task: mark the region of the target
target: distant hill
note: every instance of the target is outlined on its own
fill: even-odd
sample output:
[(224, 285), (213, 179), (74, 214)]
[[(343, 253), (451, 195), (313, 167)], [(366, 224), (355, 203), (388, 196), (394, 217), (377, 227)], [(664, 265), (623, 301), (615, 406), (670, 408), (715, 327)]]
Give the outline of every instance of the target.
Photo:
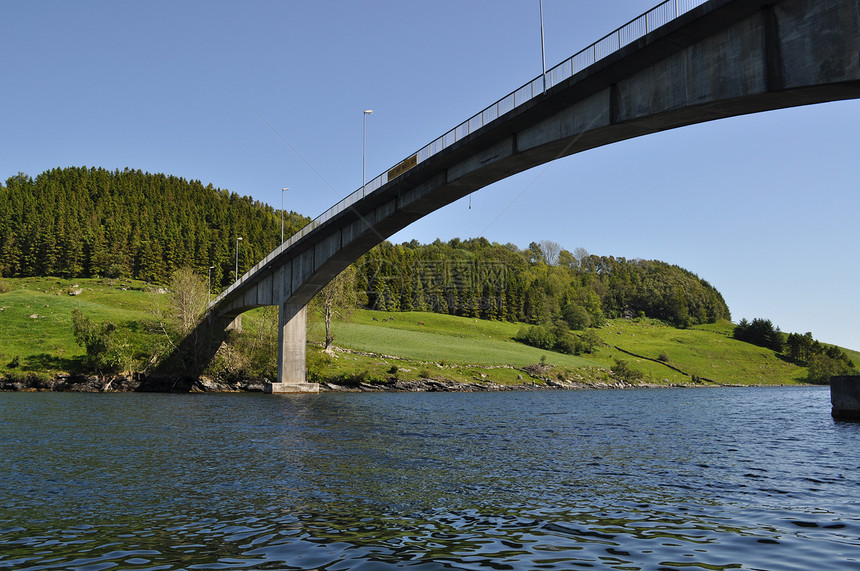
[[(347, 317), (338, 317), (334, 326), (335, 345), (343, 350), (328, 355), (322, 348), (324, 326), (318, 312), (309, 312), (308, 368), (311, 380), (326, 382), (360, 381), (372, 384), (433, 379), (462, 382), (549, 386), (561, 381), (591, 386), (617, 386), (620, 377), (609, 373), (620, 359), (643, 376), (632, 384), (687, 384), (708, 386), (723, 384), (795, 384), (804, 381), (807, 370), (768, 349), (731, 339), (732, 324), (723, 321), (682, 330), (648, 319), (611, 319), (595, 330), (599, 342), (592, 353), (575, 356), (529, 347), (513, 339), (522, 324), (420, 312), (396, 313), (360, 310)], [(128, 279), (5, 278), (7, 288), (0, 290), (0, 383), (31, 379), (93, 374), (86, 362), (86, 350), (75, 341), (72, 311), (79, 310), (95, 323), (116, 325), (115, 337), (123, 359), (116, 371), (146, 371), (163, 351), (165, 338), (156, 309), (168, 303), (164, 288)], [(277, 314), (267, 307), (249, 312), (243, 322), (244, 331), (230, 338), (230, 350), (214, 361), (208, 374), (215, 378), (273, 378), (277, 369)]]
[(638, 316), (659, 319), (681, 327), (730, 319), (730, 312), (721, 294), (709, 283), (683, 268), (656, 260), (639, 260), (591, 255), (579, 247), (574, 254), (551, 242), (533, 243), (521, 250), (516, 245), (491, 243), (482, 237), (463, 241), (459, 239), (425, 245), (414, 242), (396, 245), (385, 242), (356, 262), (359, 276), (359, 290), (367, 294), (366, 306), (387, 311), (427, 311), (467, 317), (550, 325), (561, 324), (575, 330), (600, 325), (606, 319)]
[[(200, 182), (162, 174), (152, 174), (130, 169), (110, 171), (100, 168), (74, 167), (47, 171), (34, 178), (22, 174), (9, 178), (0, 189), (0, 276), (20, 278), (41, 276), (129, 278), (165, 284), (176, 269), (186, 266), (205, 276), (212, 269), (212, 289), (215, 293), (235, 280), (236, 238), (243, 237), (239, 253), (239, 272), (244, 272), (278, 245), (280, 237), (280, 213), (268, 205)], [(598, 324), (605, 318), (645, 316), (666, 321), (682, 327), (731, 318), (721, 294), (704, 280), (682, 268), (662, 262), (591, 255), (579, 248), (575, 254), (550, 241), (534, 242), (522, 250), (511, 244), (501, 245), (479, 238), (422, 244), (414, 242), (398, 245), (385, 242), (357, 261), (359, 297), (368, 307), (391, 311), (415, 310), (536, 324), (566, 323), (572, 330)], [(285, 214), (285, 231), (288, 236), (309, 222), (308, 218), (292, 212)]]
[[(279, 244), (281, 232), (280, 212), (258, 201), (193, 180), (161, 174), (152, 174), (130, 169), (110, 171), (100, 168), (72, 167), (47, 171), (33, 178), (19, 173), (0, 187), (0, 275), (10, 277), (56, 276), (65, 277), (127, 277), (164, 284), (176, 269), (187, 265), (205, 276), (212, 265), (213, 291), (226, 286), (234, 280), (237, 235), (244, 238), (239, 251), (239, 271), (244, 272)], [(285, 227), (288, 235), (305, 225), (310, 219), (293, 212), (285, 214)]]

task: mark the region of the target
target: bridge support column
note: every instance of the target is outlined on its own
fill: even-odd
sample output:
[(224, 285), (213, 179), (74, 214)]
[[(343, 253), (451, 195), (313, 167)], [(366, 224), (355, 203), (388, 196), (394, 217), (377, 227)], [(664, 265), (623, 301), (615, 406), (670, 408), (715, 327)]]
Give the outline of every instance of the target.
[(279, 308), (278, 375), (278, 383), (268, 383), (265, 389), (266, 393), (292, 393), (319, 392), (319, 385), (315, 383), (308, 383), (306, 375), (306, 321), (307, 309), (305, 305), (287, 304), (280, 304)]
[(860, 421), (860, 376), (833, 376), (830, 380), (832, 411), (832, 416), (838, 420), (843, 420)]

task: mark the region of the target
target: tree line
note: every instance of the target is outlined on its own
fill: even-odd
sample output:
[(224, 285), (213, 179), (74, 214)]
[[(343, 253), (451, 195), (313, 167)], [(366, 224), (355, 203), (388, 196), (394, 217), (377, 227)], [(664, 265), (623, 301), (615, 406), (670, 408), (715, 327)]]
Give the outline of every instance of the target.
[[(383, 311), (423, 311), (528, 324), (516, 337), (527, 344), (564, 352), (590, 352), (594, 341), (588, 334), (570, 335), (617, 317), (652, 317), (683, 327), (732, 318), (723, 298), (714, 287), (688, 270), (661, 261), (592, 255), (580, 247), (571, 252), (552, 241), (531, 242), (527, 248), (490, 242), (484, 238), (456, 239), (428, 244), (383, 242), (356, 261), (334, 298), (320, 297), (321, 311), (330, 323), (334, 299), (342, 298)], [(280, 244), (281, 212), (261, 202), (193, 180), (129, 169), (111, 171), (101, 168), (71, 167), (49, 170), (33, 178), (21, 172), (0, 185), (0, 276), (128, 277), (166, 285), (187, 270), (205, 278), (211, 272), (213, 292), (227, 286), (235, 279), (236, 238), (243, 237), (238, 257), (241, 274)], [(734, 330), (737, 339), (770, 348), (809, 368), (809, 381), (824, 382), (830, 375), (856, 372), (854, 365), (840, 348), (819, 343), (810, 333), (785, 335), (767, 319), (742, 320)], [(93, 352), (112, 356), (114, 331), (95, 327), (78, 314), (75, 336)], [(311, 220), (294, 212), (284, 213), (285, 234), (292, 235)]]
[(734, 328), (733, 335), (735, 339), (770, 349), (783, 355), (798, 364), (808, 368), (807, 380), (813, 383), (826, 384), (832, 375), (856, 374), (855, 364), (842, 349), (834, 345), (829, 346), (814, 339), (811, 332), (784, 334), (770, 319), (756, 318), (751, 321), (744, 318)]
[[(52, 276), (69, 277), (129, 277), (155, 283), (167, 283), (177, 269), (188, 267), (205, 276), (211, 271), (213, 291), (227, 286), (235, 279), (236, 237), (243, 237), (239, 251), (239, 272), (243, 273), (279, 244), (281, 228), (280, 211), (253, 199), (184, 178), (129, 169), (109, 171), (101, 168), (70, 167), (49, 170), (33, 178), (21, 172), (0, 185), (0, 274), (7, 277)], [(290, 211), (284, 215), (285, 233), (292, 234), (306, 224), (310, 219)]]
[[(243, 237), (239, 251), (239, 273), (244, 272), (278, 245), (280, 238), (280, 212), (261, 202), (193, 180), (129, 169), (109, 171), (102, 168), (71, 167), (49, 170), (33, 178), (20, 172), (0, 187), (0, 275), (10, 277), (48, 276), (75, 277), (129, 277), (156, 283), (167, 283), (178, 269), (189, 268), (206, 277), (211, 271), (213, 292), (235, 280), (236, 237)], [(705, 281), (679, 267), (662, 262), (590, 255), (580, 248), (571, 252), (551, 241), (533, 242), (525, 249), (475, 238), (428, 244), (384, 242), (357, 260), (355, 286), (361, 304), (387, 311), (423, 310), (450, 314), (551, 326), (563, 323), (573, 330), (601, 324), (605, 318), (642, 315), (667, 321), (682, 327), (731, 317), (721, 294)], [(285, 214), (285, 233), (290, 236), (310, 220), (291, 211)]]
[(424, 245), (416, 241), (400, 244), (382, 243), (357, 261), (357, 286), (369, 307), (387, 311), (421, 310), (470, 317), (552, 326), (562, 322), (572, 330), (601, 325), (606, 318), (645, 316), (667, 321), (681, 327), (730, 318), (730, 312), (721, 294), (712, 286), (691, 272), (665, 262), (591, 255), (581, 248), (572, 253), (552, 242), (532, 243), (525, 250), (511, 244), (490, 243), (484, 237), (466, 240), (437, 241)]

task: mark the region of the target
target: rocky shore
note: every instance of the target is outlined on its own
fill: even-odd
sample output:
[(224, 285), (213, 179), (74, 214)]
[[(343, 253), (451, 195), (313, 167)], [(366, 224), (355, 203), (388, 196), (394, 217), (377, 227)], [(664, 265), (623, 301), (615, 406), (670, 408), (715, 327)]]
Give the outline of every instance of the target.
[(603, 388), (624, 388), (630, 386), (619, 383), (611, 385), (603, 384), (593, 384), (566, 382), (549, 380), (544, 382), (525, 381), (519, 384), (499, 384), (491, 381), (473, 382), (461, 382), (443, 379), (420, 379), (412, 381), (393, 380), (383, 383), (361, 383), (357, 385), (340, 385), (326, 382), (320, 383), (320, 391), (343, 392), (493, 392), (506, 391), (574, 389)]
[(153, 392), (176, 393), (223, 392), (263, 392), (265, 380), (216, 381), (205, 377), (194, 378), (188, 377), (151, 377), (141, 374), (106, 376), (91, 375), (87, 376), (61, 374), (51, 378), (42, 378), (32, 375), (15, 378), (0, 378), (0, 390), (5, 391), (94, 392)]
[[(140, 374), (109, 376), (81, 376), (61, 374), (48, 379), (32, 375), (12, 379), (0, 377), (0, 391), (98, 392), (154, 392), (177, 393), (230, 392), (263, 392), (267, 379), (216, 380), (205, 376), (196, 378), (186, 377), (150, 377)], [(488, 392), (534, 390), (619, 389), (643, 385), (631, 385), (621, 381), (611, 382), (576, 382), (547, 379), (528, 379), (518, 384), (500, 384), (490, 381), (462, 382), (445, 379), (419, 379), (409, 381), (390, 379), (384, 382), (343, 384), (320, 382), (320, 392)]]

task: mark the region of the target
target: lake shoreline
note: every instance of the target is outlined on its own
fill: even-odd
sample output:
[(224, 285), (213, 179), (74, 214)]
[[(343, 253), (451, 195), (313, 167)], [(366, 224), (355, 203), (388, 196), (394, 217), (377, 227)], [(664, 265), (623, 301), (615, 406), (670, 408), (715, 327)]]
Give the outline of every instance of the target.
[[(0, 392), (114, 392), (119, 393), (142, 392), (171, 393), (227, 393), (264, 392), (267, 379), (240, 379), (218, 380), (203, 376), (197, 378), (180, 376), (172, 377), (154, 377), (139, 373), (127, 375), (114, 375), (108, 376), (60, 374), (47, 378), (32, 374), (15, 377), (0, 377)], [(485, 392), (571, 390), (618, 390), (644, 388), (702, 388), (772, 386), (813, 386), (800, 384), (794, 385), (728, 384), (712, 382), (670, 383), (629, 383), (618, 379), (610, 382), (596, 381), (565, 381), (549, 379), (534, 379), (515, 384), (501, 384), (490, 381), (464, 382), (441, 378), (435, 379), (431, 378), (406, 381), (392, 378), (382, 382), (362, 382), (343, 384), (323, 380), (319, 382), (320, 392)]]

